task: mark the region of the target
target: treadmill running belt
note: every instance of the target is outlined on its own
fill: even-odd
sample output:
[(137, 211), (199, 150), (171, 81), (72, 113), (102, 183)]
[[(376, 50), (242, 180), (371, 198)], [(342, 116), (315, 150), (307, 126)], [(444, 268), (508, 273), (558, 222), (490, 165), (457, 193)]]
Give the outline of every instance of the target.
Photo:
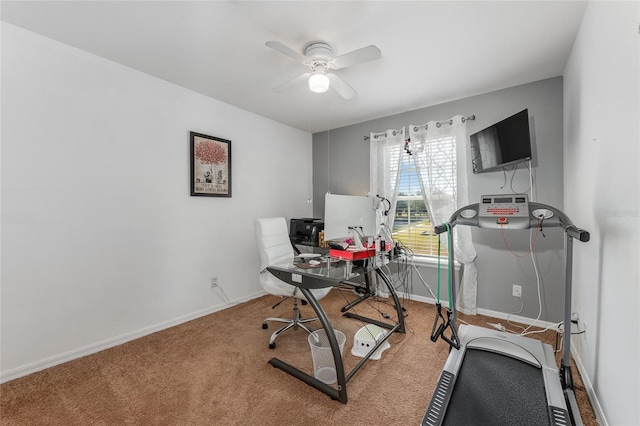
[(449, 426), (475, 425), (500, 426), (537, 426), (550, 425), (550, 421), (542, 371), (536, 367), (508, 356), (480, 350), (467, 348), (448, 406), (443, 424)]

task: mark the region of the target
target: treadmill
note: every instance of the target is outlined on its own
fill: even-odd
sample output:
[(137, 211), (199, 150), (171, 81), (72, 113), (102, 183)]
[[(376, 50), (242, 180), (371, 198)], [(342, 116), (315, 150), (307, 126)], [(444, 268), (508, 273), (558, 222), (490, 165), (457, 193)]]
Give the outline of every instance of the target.
[[(435, 227), (437, 234), (448, 232), (449, 265), (453, 264), (454, 256), (452, 231), (454, 226), (463, 225), (491, 229), (522, 229), (552, 227), (561, 227), (566, 234), (565, 255), (565, 293), (563, 354), (560, 369), (557, 368), (553, 348), (538, 340), (496, 330), (470, 325), (461, 325), (457, 330), (455, 303), (451, 303), (447, 327), (442, 326), (431, 338), (435, 341), (440, 336), (451, 345), (451, 350), (420, 426), (455, 425), (482, 425), (501, 426), (582, 425), (574, 391), (570, 360), (572, 245), (574, 239), (584, 242), (589, 241), (589, 233), (576, 227), (564, 213), (550, 206), (528, 201), (527, 194), (483, 195), (480, 202), (461, 208), (450, 217), (449, 222)], [(455, 302), (455, 270), (450, 267), (451, 300)], [(444, 331), (451, 326), (451, 337), (444, 336)]]

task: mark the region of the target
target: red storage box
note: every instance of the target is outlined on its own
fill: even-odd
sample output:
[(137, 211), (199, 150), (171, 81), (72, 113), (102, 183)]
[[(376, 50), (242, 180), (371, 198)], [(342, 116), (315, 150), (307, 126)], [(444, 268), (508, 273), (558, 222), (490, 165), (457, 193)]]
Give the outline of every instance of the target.
[(337, 258), (343, 260), (358, 260), (373, 257), (375, 256), (375, 248), (367, 249), (351, 249), (349, 248), (346, 250), (330, 249), (329, 255), (333, 258)]
[[(330, 249), (329, 253), (331, 258), (337, 258), (343, 260), (357, 260), (375, 257), (376, 253), (374, 247), (370, 247), (363, 249), (358, 249), (354, 247), (350, 247), (345, 250), (334, 249)], [(385, 252), (389, 252), (393, 247), (393, 243), (385, 243)]]

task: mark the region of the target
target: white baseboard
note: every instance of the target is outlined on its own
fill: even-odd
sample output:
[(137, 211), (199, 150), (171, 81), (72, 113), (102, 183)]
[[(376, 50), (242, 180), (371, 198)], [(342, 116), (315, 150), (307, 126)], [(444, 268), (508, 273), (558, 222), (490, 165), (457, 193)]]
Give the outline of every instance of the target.
[(261, 296), (267, 294), (262, 291), (250, 295), (175, 318), (156, 324), (82, 347), (57, 355), (9, 370), (0, 372), (0, 383), (4, 383), (51, 367), (111, 348), (142, 337), (210, 314), (236, 305)]
[(571, 352), (589, 399), (591, 403), (598, 424), (602, 426), (609, 426), (605, 416), (590, 379), (582, 361), (576, 350), (572, 339), (571, 346)]
[[(478, 314), (484, 315), (489, 317), (507, 320), (507, 318), (511, 321), (528, 325), (535, 325), (536, 327), (545, 328), (553, 326), (555, 324), (547, 321), (536, 320), (531, 318), (523, 317), (485, 309), (478, 309)], [(436, 304), (435, 299), (422, 296), (410, 295), (405, 293), (397, 292), (399, 298), (407, 298), (415, 301), (432, 304)]]
[[(487, 309), (478, 309), (478, 313), (489, 317), (502, 319), (516, 322), (520, 324), (533, 325), (537, 327), (544, 328), (555, 326), (555, 323), (547, 321), (536, 320), (532, 318), (523, 317), (511, 314), (506, 314), (503, 312), (494, 311)], [(436, 302), (432, 297), (417, 296), (414, 294), (409, 294), (398, 292), (397, 291), (398, 297), (402, 298), (404, 297), (408, 299), (414, 300), (417, 302), (429, 303), (435, 306)]]
[(524, 317), (495, 311), (484, 309), (478, 309), (479, 314), (487, 316), (511, 321), (526, 325), (539, 327), (544, 329), (555, 326), (557, 324), (551, 322), (533, 319), (533, 318)]

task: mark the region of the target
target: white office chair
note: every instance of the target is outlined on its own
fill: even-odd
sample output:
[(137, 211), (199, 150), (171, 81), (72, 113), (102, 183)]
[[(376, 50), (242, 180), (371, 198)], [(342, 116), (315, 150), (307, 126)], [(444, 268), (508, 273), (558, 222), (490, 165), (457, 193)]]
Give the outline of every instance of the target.
[[(318, 319), (316, 318), (301, 319), (298, 307), (298, 299), (307, 301), (299, 288), (280, 280), (270, 273), (266, 268), (274, 263), (294, 259), (294, 250), (290, 240), (286, 221), (282, 216), (273, 218), (263, 218), (255, 220), (254, 227), (258, 249), (260, 254), (261, 263), (260, 282), (263, 289), (270, 294), (287, 298), (293, 298), (293, 318), (289, 319), (269, 317), (264, 320), (262, 327), (267, 330), (269, 321), (282, 322), (286, 325), (274, 332), (269, 341), (269, 348), (275, 348), (275, 340), (278, 335), (291, 328), (297, 329), (299, 327), (310, 333), (313, 331), (304, 324)], [(319, 300), (327, 295), (332, 288), (310, 289), (316, 299)], [(273, 308), (279, 305), (283, 301), (279, 301)]]

